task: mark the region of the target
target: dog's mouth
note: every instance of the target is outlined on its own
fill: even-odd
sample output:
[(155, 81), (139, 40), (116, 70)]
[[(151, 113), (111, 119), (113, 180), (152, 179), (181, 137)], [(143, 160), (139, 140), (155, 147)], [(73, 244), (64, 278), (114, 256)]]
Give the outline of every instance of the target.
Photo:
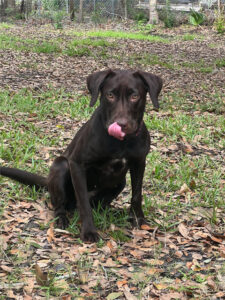
[(139, 130), (137, 126), (133, 127), (128, 127), (125, 129), (123, 129), (116, 121), (108, 126), (108, 134), (119, 140), (124, 140), (125, 136), (128, 136), (136, 134), (137, 135), (139, 134)]
[(119, 126), (117, 122), (115, 122), (111, 124), (108, 128), (108, 134), (120, 140), (123, 140), (126, 134), (126, 133), (123, 132), (121, 126)]

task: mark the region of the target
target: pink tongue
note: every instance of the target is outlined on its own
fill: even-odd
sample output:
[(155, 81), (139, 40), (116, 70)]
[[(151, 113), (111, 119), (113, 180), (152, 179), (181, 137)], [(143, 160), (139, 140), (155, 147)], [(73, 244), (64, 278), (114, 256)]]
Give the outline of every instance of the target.
[(109, 126), (108, 131), (109, 135), (110, 135), (120, 140), (124, 140), (123, 139), (125, 135), (124, 131), (123, 133), (121, 129), (121, 127), (116, 123), (118, 122), (115, 122), (113, 123)]

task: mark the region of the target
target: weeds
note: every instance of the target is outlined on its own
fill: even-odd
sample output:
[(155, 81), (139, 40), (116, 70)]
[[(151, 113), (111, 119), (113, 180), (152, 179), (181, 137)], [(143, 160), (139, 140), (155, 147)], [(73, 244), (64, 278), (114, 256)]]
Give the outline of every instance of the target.
[(202, 13), (194, 11), (195, 10), (191, 10), (190, 17), (189, 16), (189, 21), (191, 25), (197, 26), (201, 25), (204, 21), (205, 20), (205, 16)]

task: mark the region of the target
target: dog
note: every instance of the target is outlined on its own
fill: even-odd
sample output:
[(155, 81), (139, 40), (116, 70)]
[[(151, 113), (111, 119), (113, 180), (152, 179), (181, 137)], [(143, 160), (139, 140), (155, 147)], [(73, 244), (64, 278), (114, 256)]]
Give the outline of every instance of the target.
[(140, 226), (146, 223), (142, 207), (142, 185), (146, 160), (150, 147), (150, 136), (143, 120), (146, 102), (146, 96), (148, 92), (155, 109), (159, 110), (158, 96), (162, 88), (162, 79), (155, 75), (143, 71), (109, 69), (96, 72), (87, 77), (87, 86), (91, 95), (90, 106), (94, 106), (100, 94), (100, 103), (89, 120), (81, 127), (63, 154), (54, 160), (47, 178), (14, 168), (0, 167), (0, 174), (30, 186), (34, 186), (38, 188), (44, 187), (48, 188), (56, 219), (56, 226), (63, 229), (69, 226), (67, 213), (77, 208), (81, 219), (81, 239), (86, 242), (97, 242), (99, 237), (93, 221), (92, 208), (101, 204), (102, 208), (110, 204), (121, 192), (124, 188), (126, 183), (126, 173), (130, 170), (132, 190), (130, 213), (133, 225)]

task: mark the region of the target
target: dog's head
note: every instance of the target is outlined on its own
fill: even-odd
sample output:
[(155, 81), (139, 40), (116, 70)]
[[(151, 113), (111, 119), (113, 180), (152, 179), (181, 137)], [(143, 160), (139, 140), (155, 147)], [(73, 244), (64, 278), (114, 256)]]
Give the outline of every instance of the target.
[(105, 126), (109, 134), (121, 140), (128, 134), (136, 134), (141, 125), (145, 107), (147, 91), (149, 92), (153, 105), (156, 110), (159, 108), (158, 97), (162, 87), (162, 82), (161, 78), (153, 74), (141, 71), (121, 70), (112, 70), (107, 70), (94, 73), (87, 77), (87, 82), (88, 88), (91, 94), (91, 99), (90, 106), (92, 106), (96, 103), (99, 93), (101, 93), (100, 101), (103, 113), (102, 115)]

